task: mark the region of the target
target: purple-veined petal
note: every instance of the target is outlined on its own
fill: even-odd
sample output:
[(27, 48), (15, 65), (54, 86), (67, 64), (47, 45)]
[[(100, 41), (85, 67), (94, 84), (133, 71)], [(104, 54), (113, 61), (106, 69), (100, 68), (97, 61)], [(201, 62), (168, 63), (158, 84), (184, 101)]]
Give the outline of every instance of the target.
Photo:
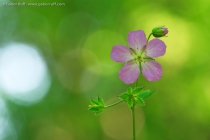
[(157, 62), (153, 60), (149, 60), (142, 63), (142, 72), (145, 78), (149, 81), (156, 81), (160, 78), (162, 77), (162, 66)]
[(145, 31), (139, 30), (138, 31), (134, 31), (129, 33), (127, 38), (128, 42), (128, 43), (130, 46), (132, 48), (138, 52), (142, 51), (142, 50), (146, 44), (147, 41), (146, 36), (144, 32)]
[(127, 84), (129, 84), (133, 83), (138, 79), (140, 72), (140, 70), (139, 65), (134, 62), (129, 62), (125, 64), (119, 72), (119, 76), (121, 80)]
[(146, 51), (146, 55), (150, 57), (155, 58), (161, 56), (163, 56), (165, 54), (166, 50), (166, 46), (164, 42), (158, 39), (154, 39), (150, 41), (147, 45), (145, 51)]
[(120, 45), (117, 45), (113, 47), (111, 53), (111, 57), (114, 61), (119, 62), (126, 62), (132, 59), (133, 58), (132, 53), (130, 49), (124, 46)]

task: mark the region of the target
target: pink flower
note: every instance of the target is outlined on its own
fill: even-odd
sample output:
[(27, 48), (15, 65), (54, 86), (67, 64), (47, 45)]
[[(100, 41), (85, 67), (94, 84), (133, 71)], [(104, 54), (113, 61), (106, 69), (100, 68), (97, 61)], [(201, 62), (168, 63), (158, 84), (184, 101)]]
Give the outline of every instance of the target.
[(164, 42), (158, 39), (154, 39), (148, 42), (144, 32), (145, 31), (139, 30), (138, 31), (130, 32), (127, 39), (130, 46), (130, 48), (126, 47), (122, 45), (117, 45), (113, 47), (111, 53), (111, 57), (114, 61), (119, 62), (125, 62), (124, 66), (122, 68), (119, 72), (119, 76), (121, 80), (127, 84), (130, 84), (135, 82), (138, 78), (141, 72), (147, 80), (151, 81), (155, 81), (162, 77), (162, 66), (153, 59), (156, 58), (165, 54), (166, 50), (166, 46)]

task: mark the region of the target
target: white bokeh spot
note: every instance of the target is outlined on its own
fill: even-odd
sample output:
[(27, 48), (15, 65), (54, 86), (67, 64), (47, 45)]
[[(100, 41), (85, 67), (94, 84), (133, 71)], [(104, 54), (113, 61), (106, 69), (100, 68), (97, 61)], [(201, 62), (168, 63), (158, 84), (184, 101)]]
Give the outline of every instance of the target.
[(38, 101), (44, 97), (44, 96), (47, 92), (49, 88), (50, 82), (50, 80), (48, 72), (47, 67), (43, 59), (37, 50), (33, 47), (25, 44), (13, 43), (12, 44), (8, 44), (2, 48), (0, 50), (0, 89), (10, 97), (16, 101), (24, 103), (33, 103)]

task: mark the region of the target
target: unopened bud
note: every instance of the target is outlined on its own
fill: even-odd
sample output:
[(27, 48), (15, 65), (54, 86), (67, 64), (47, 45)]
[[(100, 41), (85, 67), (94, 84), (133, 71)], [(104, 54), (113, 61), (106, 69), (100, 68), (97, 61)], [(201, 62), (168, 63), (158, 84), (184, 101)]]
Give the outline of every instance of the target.
[(163, 26), (158, 26), (160, 27), (155, 27), (152, 31), (153, 36), (156, 37), (161, 37), (165, 36), (168, 32), (168, 29)]

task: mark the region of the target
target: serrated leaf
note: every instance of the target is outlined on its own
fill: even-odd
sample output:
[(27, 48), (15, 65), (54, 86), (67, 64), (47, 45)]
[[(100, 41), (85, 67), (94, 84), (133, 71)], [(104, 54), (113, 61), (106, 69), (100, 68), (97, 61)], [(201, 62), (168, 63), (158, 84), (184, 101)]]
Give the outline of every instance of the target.
[(151, 90), (144, 90), (146, 91), (142, 91), (139, 95), (138, 97), (144, 99), (152, 95), (156, 90), (155, 90), (151, 92), (149, 91)]
[(100, 110), (98, 108), (92, 107), (87, 110), (89, 110), (94, 112), (98, 112)]
[(104, 107), (102, 106), (93, 106), (87, 109), (95, 113), (95, 115), (97, 115), (101, 113), (102, 111), (103, 113)]
[(146, 105), (145, 104), (144, 100), (140, 98), (139, 97), (136, 101), (136, 103), (141, 105), (142, 106)]
[(123, 93), (125, 94), (121, 94), (119, 97), (124, 100), (127, 100), (129, 96), (127, 93)]
[(91, 99), (91, 103), (94, 104), (99, 105), (101, 104), (97, 101), (93, 99)]
[(152, 90), (154, 91), (151, 91), (150, 95), (151, 93), (151, 95), (155, 93), (157, 90)]
[(137, 88), (132, 91), (132, 95), (139, 95), (143, 89), (145, 87), (139, 87)]
[(127, 103), (130, 108), (133, 106), (133, 99), (132, 98), (128, 98)]
[(104, 106), (105, 105), (102, 99), (102, 97), (101, 99), (98, 95), (98, 101), (100, 105)]
[(92, 111), (93, 112), (97, 115), (101, 113), (101, 111), (102, 113), (105, 107), (105, 105), (102, 99), (101, 97), (100, 99), (99, 95), (97, 100), (91, 99), (91, 106), (90, 104), (88, 110)]
[(132, 92), (132, 87), (129, 87), (127, 91), (128, 94), (130, 95)]

